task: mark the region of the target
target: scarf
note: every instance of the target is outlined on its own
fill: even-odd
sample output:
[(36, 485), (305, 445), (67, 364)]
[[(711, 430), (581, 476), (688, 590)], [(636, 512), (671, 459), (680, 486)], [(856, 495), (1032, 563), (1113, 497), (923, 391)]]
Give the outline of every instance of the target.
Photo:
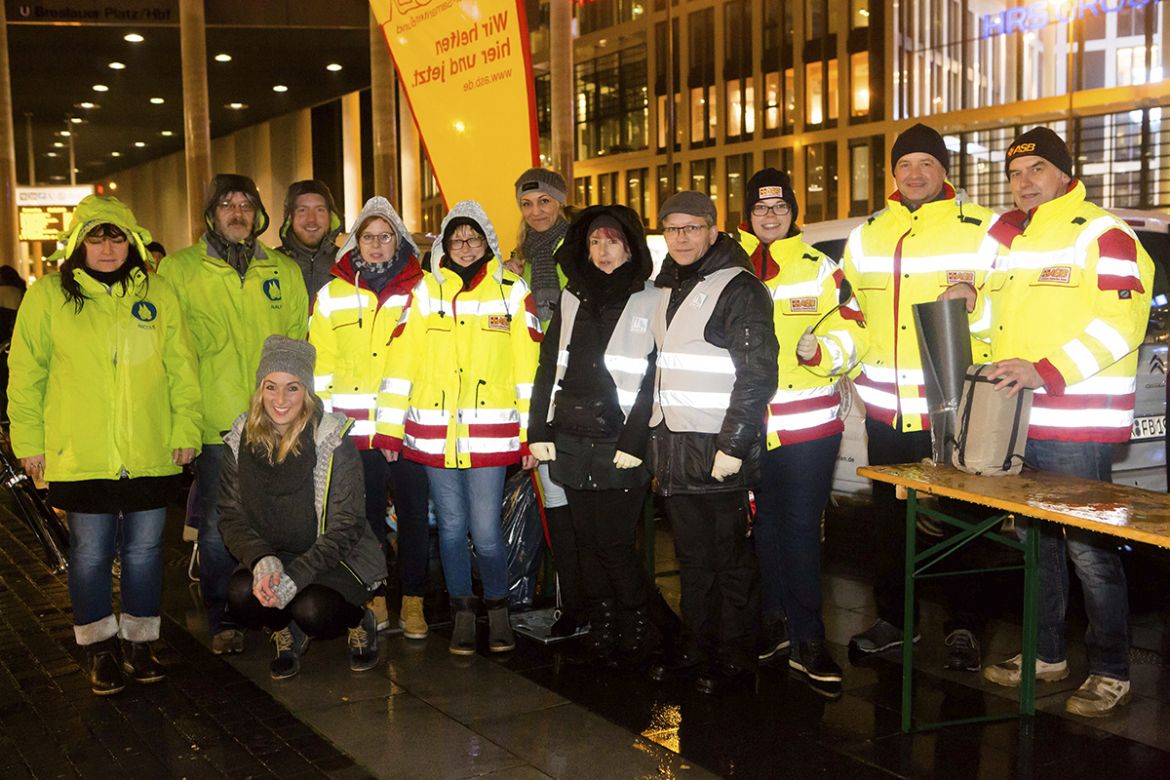
[(560, 284), (553, 252), (557, 245), (564, 237), (568, 228), (568, 222), (562, 218), (558, 218), (554, 225), (544, 232), (528, 231), (522, 247), (522, 253), (531, 265), (531, 291), (535, 300), (539, 319), (543, 322), (550, 319), (560, 297)]
[(616, 268), (613, 272), (608, 274), (600, 270), (591, 262), (587, 263), (583, 271), (581, 279), (583, 285), (588, 292), (598, 308), (620, 298), (628, 296), (634, 284), (634, 278), (637, 268), (636, 263), (631, 260)]
[(467, 266), (462, 266), (448, 258), (444, 257), (442, 261), (442, 267), (446, 268), (455, 272), (462, 280), (464, 289), (468, 289), (472, 281), (481, 268), (483, 268), (491, 257), (490, 253)]
[(256, 244), (255, 236), (251, 236), (243, 241), (233, 243), (213, 230), (205, 231), (204, 238), (213, 251), (237, 272), (242, 279), (245, 275), (248, 267), (255, 254)]
[(410, 257), (410, 247), (400, 242), (396, 255), (389, 262), (381, 263), (369, 263), (361, 257), (360, 248), (356, 249), (350, 257), (350, 262), (356, 277), (361, 279), (375, 294), (380, 296), (383, 289), (404, 269)]

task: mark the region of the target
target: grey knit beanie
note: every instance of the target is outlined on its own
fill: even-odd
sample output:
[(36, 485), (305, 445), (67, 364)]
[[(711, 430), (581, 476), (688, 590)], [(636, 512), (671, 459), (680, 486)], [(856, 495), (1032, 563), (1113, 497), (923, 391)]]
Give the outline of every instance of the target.
[(523, 195), (533, 192), (543, 192), (556, 200), (563, 205), (567, 202), (567, 186), (565, 180), (559, 173), (541, 168), (530, 168), (515, 181), (516, 197), (518, 203)]
[(258, 388), (266, 375), (275, 372), (283, 372), (297, 377), (311, 393), (315, 387), (313, 377), (316, 358), (316, 348), (307, 341), (291, 339), (281, 335), (275, 334), (267, 337), (264, 343), (261, 357), (256, 374), (256, 384)]

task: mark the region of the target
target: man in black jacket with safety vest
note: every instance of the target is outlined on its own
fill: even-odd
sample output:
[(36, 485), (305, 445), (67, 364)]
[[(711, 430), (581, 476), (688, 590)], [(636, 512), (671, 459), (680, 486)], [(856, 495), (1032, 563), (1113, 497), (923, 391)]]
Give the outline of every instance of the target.
[(777, 345), (769, 293), (751, 271), (748, 256), (736, 242), (715, 228), (716, 212), (708, 195), (690, 191), (676, 194), (664, 203), (658, 214), (669, 252), (655, 283), (663, 295), (651, 325), (658, 351), (649, 458), (673, 530), (680, 571), (684, 640), (675, 657), (650, 669), (653, 678), (694, 674), (698, 691), (712, 694), (753, 681), (757, 658), (759, 591), (757, 563), (747, 535), (750, 511), (748, 489), (758, 481), (766, 407), (777, 386)]

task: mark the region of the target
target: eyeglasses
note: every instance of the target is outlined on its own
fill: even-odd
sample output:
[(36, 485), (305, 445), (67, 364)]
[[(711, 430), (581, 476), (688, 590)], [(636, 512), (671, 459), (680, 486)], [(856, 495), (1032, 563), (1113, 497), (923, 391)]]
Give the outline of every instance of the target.
[(756, 203), (753, 207), (751, 212), (753, 216), (765, 216), (770, 213), (776, 216), (785, 216), (791, 214), (791, 206), (787, 203), (783, 201), (779, 203), (771, 206), (763, 203)]
[(385, 233), (376, 234), (364, 233), (359, 236), (359, 241), (364, 244), (371, 245), (379, 244), (384, 245), (390, 245), (395, 239), (395, 235), (386, 231)]
[(484, 245), (484, 239), (479, 237), (474, 237), (466, 239), (451, 238), (448, 242), (450, 250), (457, 250), (466, 247), (472, 249), (478, 249)]
[(668, 238), (676, 237), (682, 234), (688, 238), (696, 236), (701, 231), (710, 229), (707, 225), (688, 224), (688, 225), (673, 227), (664, 227), (662, 230), (663, 235)]
[(121, 234), (103, 234), (99, 235), (95, 233), (90, 233), (84, 237), (84, 243), (92, 245), (100, 245), (108, 241), (116, 245), (125, 244), (128, 240), (126, 236)]
[(225, 200), (217, 203), (217, 208), (224, 211), (238, 211), (245, 214), (253, 214), (256, 210), (256, 206), (249, 201), (236, 202)]

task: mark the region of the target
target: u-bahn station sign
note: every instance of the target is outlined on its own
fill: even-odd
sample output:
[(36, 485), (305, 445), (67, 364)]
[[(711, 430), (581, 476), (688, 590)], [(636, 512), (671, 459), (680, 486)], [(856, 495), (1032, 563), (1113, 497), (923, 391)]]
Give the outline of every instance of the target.
[(68, 224), (75, 208), (84, 197), (94, 192), (92, 186), (64, 186), (60, 187), (19, 187), (15, 190), (19, 221), (19, 241), (34, 241), (55, 242)]
[(1102, 16), (1128, 9), (1140, 9), (1159, 0), (1065, 0), (1058, 2), (1041, 0), (992, 14), (982, 15), (980, 23), (980, 37), (984, 39), (1001, 35), (1037, 31), (1051, 24), (1064, 23), (1092, 16)]

